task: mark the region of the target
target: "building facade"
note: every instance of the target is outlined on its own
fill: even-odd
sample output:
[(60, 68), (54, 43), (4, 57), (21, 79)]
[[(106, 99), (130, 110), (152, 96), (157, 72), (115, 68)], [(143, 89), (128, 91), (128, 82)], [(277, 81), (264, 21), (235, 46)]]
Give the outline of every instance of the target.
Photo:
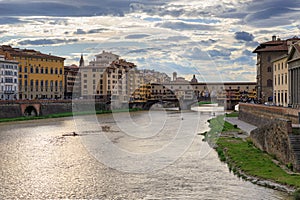
[(276, 58), (280, 57), (288, 53), (288, 50), (289, 46), (298, 41), (299, 41), (299, 38), (295, 37), (290, 39), (284, 40), (282, 40), (273, 36), (271, 41), (265, 42), (266, 43), (262, 43), (252, 52), (257, 54), (257, 86), (256, 84), (258, 98), (262, 100), (262, 102), (269, 101), (273, 100), (273, 72), (272, 61)]
[(65, 82), (65, 86), (64, 93), (65, 91), (64, 97), (65, 99), (80, 98), (81, 96), (81, 77), (79, 73), (79, 68), (78, 66), (73, 64), (74, 65), (66, 66), (64, 68), (64, 73), (65, 79), (64, 77)]
[(288, 103), (294, 108), (300, 108), (300, 42), (298, 42), (291, 47), (287, 61), (288, 63), (289, 91), (290, 102)]
[(3, 45), (0, 48), (0, 54), (6, 55), (6, 58), (18, 61), (19, 65), (19, 99), (64, 99), (64, 62), (65, 58), (60, 57), (41, 53), (41, 52), (33, 50), (27, 49), (12, 48), (11, 46)]
[(130, 94), (139, 86), (135, 86), (136, 83), (140, 84), (140, 80), (136, 80), (138, 76), (134, 76), (139, 73), (135, 70), (136, 66), (132, 63), (125, 60), (119, 58), (119, 56), (111, 53), (103, 51), (103, 52), (95, 56), (95, 59), (86, 66), (80, 67), (81, 81), (82, 84), (81, 89), (81, 93), (82, 97), (86, 99), (93, 98), (106, 100), (110, 99), (117, 102), (129, 102)]
[(273, 103), (278, 106), (288, 106), (289, 102), (288, 81), (288, 70), (287, 61), (288, 55), (286, 54), (282, 56), (278, 58), (277, 58), (272, 61), (273, 65), (273, 88), (274, 92), (273, 99)]
[(5, 59), (5, 55), (0, 55), (0, 81), (1, 79), (0, 86), (0, 100), (16, 100), (19, 98), (18, 81), (18, 63), (17, 61), (9, 60)]

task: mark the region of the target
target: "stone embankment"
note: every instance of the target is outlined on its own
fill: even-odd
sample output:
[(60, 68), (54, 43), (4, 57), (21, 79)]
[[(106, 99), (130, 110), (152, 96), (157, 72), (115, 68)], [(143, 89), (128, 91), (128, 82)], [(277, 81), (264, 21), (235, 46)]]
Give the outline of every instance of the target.
[(250, 136), (254, 143), (257, 147), (271, 155), (275, 156), (279, 161), (286, 165), (292, 166), (293, 170), (300, 172), (300, 137), (299, 128), (293, 128), (293, 124), (299, 123), (298, 118), (298, 113), (300, 110), (278, 107), (273, 107), (260, 105), (250, 104), (240, 104), (239, 109), (239, 119), (246, 122), (259, 127), (251, 132)]

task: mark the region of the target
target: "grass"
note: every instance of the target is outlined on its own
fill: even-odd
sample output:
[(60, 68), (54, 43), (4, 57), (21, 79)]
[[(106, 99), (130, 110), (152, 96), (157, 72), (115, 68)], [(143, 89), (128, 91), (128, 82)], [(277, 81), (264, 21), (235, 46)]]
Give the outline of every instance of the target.
[[(76, 112), (69, 112), (53, 114), (42, 116), (31, 116), (25, 117), (27, 116), (12, 118), (2, 118), (0, 119), (0, 123), (3, 122), (19, 121), (34, 120), (42, 119), (55, 118), (70, 117), (74, 115), (81, 115), (98, 114), (103, 114), (115, 112), (127, 112), (128, 110), (128, 109), (122, 109), (118, 110), (112, 110), (114, 111), (108, 110), (97, 110), (96, 112), (92, 111)], [(142, 109), (136, 108), (132, 109), (130, 109), (129, 108), (129, 112), (138, 111)]]
[[(216, 150), (218, 154), (221, 161), (228, 163), (229, 169), (238, 175), (238, 171), (240, 170), (246, 174), (252, 176), (261, 178), (266, 180), (270, 180), (284, 185), (294, 186), (292, 187), (300, 188), (300, 174), (289, 174), (279, 166), (273, 162), (274, 157), (271, 156), (255, 147), (250, 138), (244, 140), (240, 138), (228, 137), (218, 137), (215, 141), (217, 145)], [(225, 121), (224, 120), (224, 116), (219, 116), (210, 120), (209, 119), (211, 129), (206, 135), (216, 135), (217, 133), (229, 131), (241, 131), (233, 125)], [(299, 190), (294, 194), (300, 196), (300, 190)], [(237, 115), (235, 113), (226, 116), (226, 117), (233, 116)]]
[(238, 117), (239, 115), (239, 113), (235, 111), (234, 112), (228, 113), (224, 116), (228, 117)]
[(198, 102), (198, 105), (213, 104), (214, 104), (214, 102), (206, 101), (202, 101), (204, 102)]
[(262, 178), (267, 180), (271, 180), (281, 184), (293, 186), (300, 188), (300, 175), (296, 174), (289, 174), (280, 167), (273, 162), (271, 156), (263, 152), (254, 146), (251, 141), (245, 141), (239, 138), (219, 138), (217, 142), (217, 151), (219, 155), (221, 160), (225, 160), (233, 171), (241, 170), (245, 173), (249, 175)]
[(213, 133), (218, 132), (233, 131), (240, 131), (240, 129), (224, 120), (224, 115), (219, 115), (221, 116), (217, 116), (217, 117), (210, 120), (209, 121), (209, 127), (211, 128), (209, 132), (207, 133)]

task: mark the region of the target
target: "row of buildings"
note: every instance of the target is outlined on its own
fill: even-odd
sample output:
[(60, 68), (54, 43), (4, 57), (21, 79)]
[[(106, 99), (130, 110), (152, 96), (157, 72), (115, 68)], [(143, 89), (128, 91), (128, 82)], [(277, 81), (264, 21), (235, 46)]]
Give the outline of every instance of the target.
[(276, 105), (281, 106), (288, 106), (296, 108), (300, 108), (300, 38), (296, 37), (284, 40), (273, 36), (271, 41), (266, 42), (259, 45), (253, 52), (257, 54), (257, 88), (258, 98), (262, 99), (262, 101), (267, 101), (272, 102)]
[(0, 48), (0, 74), (1, 78), (0, 93), (0, 99), (5, 100), (28, 99), (69, 99), (73, 98), (84, 99), (97, 99), (105, 101), (109, 100), (127, 104), (130, 101), (144, 101), (149, 98), (180, 98), (187, 99), (196, 98), (209, 99), (207, 98), (232, 99), (239, 100), (242, 96), (247, 94), (254, 99), (256, 94), (255, 89), (255, 83), (251, 82), (215, 83), (199, 83), (195, 76), (189, 81), (177, 76), (175, 71), (172, 78), (166, 74), (154, 70), (138, 69), (136, 65), (121, 58), (117, 55), (110, 52), (102, 52), (86, 64), (82, 54), (78, 65), (64, 66), (64, 58), (43, 53), (34, 50), (14, 48), (10, 46), (2, 45)]
[(11, 46), (3, 45), (0, 48), (0, 61), (1, 77), (0, 98), (7, 100), (23, 99), (46, 98), (54, 98), (58, 99), (64, 97), (64, 58), (48, 54), (44, 54), (38, 51), (27, 49), (12, 48)]

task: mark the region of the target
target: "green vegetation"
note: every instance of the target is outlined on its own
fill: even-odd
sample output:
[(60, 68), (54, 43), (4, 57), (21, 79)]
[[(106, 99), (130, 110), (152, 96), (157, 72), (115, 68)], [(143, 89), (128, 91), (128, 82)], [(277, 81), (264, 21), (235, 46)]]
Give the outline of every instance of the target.
[[(229, 169), (239, 176), (244, 176), (238, 172), (240, 171), (251, 176), (258, 177), (267, 180), (269, 180), (285, 185), (293, 186), (300, 189), (300, 174), (290, 174), (277, 165), (273, 161), (274, 157), (256, 148), (250, 138), (245, 139), (230, 137), (214, 137), (217, 145), (216, 150), (218, 154), (221, 161), (228, 163)], [(209, 142), (209, 138), (216, 135), (222, 132), (230, 132), (241, 131), (236, 126), (224, 121), (224, 116), (219, 116), (210, 120), (209, 121), (211, 130), (207, 133), (208, 141)], [(300, 199), (300, 190), (294, 193), (295, 199)], [(231, 116), (236, 115), (236, 113), (228, 115)], [(292, 164), (287, 167), (292, 168)]]
[(206, 101), (201, 101), (203, 102), (198, 102), (198, 105), (203, 105), (210, 104), (214, 104), (214, 102)]
[[(0, 123), (3, 122), (19, 121), (32, 120), (44, 119), (51, 118), (72, 117), (70, 116), (77, 115), (83, 115), (98, 114), (103, 114), (115, 112), (127, 112), (128, 110), (128, 109), (121, 109), (117, 110), (112, 110), (114, 111), (108, 110), (99, 110), (95, 112), (93, 111), (75, 112), (67, 112), (63, 113), (53, 114), (42, 116), (28, 116), (13, 118), (4, 118), (0, 119)], [(129, 109), (129, 111), (130, 112), (136, 111), (140, 111), (142, 109), (137, 108), (133, 108), (135, 109)]]
[(229, 117), (238, 117), (239, 115), (239, 113), (235, 111), (235, 112), (228, 113), (224, 116)]
[(240, 131), (240, 129), (224, 120), (224, 115), (219, 115), (221, 116), (217, 116), (217, 117), (210, 120), (209, 121), (210, 125), (208, 126), (211, 128), (208, 134), (213, 134), (217, 132), (221, 132), (232, 131)]
[(293, 195), (294, 196), (294, 200), (300, 200), (300, 189), (299, 189), (295, 191)]
[[(217, 148), (217, 152), (223, 151), (226, 156), (226, 160), (230, 167), (236, 171), (239, 169), (249, 175), (262, 178), (267, 180), (271, 180), (285, 185), (300, 187), (300, 175), (294, 174), (289, 174), (280, 167), (273, 162), (271, 156), (263, 152), (257, 148), (249, 141), (244, 141), (239, 138), (220, 138), (217, 142), (218, 147)], [(225, 156), (221, 155), (222, 159)]]

